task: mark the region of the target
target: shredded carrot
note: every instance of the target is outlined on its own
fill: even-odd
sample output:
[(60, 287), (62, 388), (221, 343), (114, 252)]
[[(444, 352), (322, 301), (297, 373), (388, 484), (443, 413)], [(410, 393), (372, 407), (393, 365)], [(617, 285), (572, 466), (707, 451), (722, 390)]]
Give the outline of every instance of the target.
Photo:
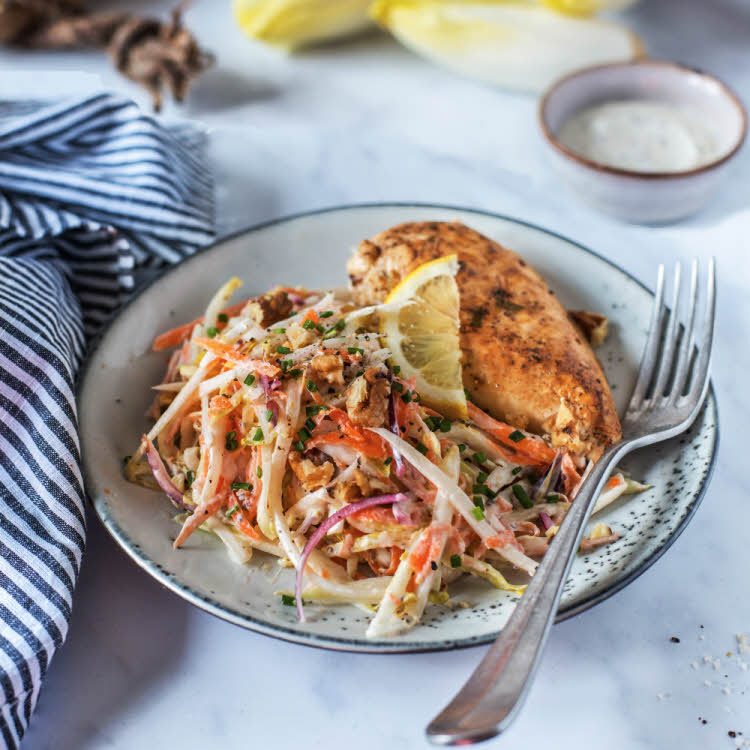
[(422, 583), (432, 568), (432, 563), (437, 564), (443, 543), (446, 534), (451, 532), (450, 524), (440, 524), (434, 523), (423, 531), (419, 539), (410, 553), (408, 559), (409, 565), (415, 573), (416, 584)]
[(570, 495), (573, 490), (577, 485), (580, 480), (580, 476), (575, 465), (575, 464), (569, 454), (566, 451), (563, 455), (562, 464), (561, 468), (564, 482), (565, 491), (567, 495)]
[(383, 571), (383, 575), (387, 576), (389, 575), (393, 575), (396, 571), (400, 562), (401, 555), (403, 554), (403, 550), (399, 547), (394, 545), (390, 548), (391, 556), (389, 567)]
[(626, 483), (621, 476), (613, 476), (608, 480), (607, 485), (607, 489), (613, 489)]
[(319, 317), (317, 312), (313, 309), (308, 309), (302, 318), (301, 322), (303, 323), (309, 320), (310, 321), (316, 324), (320, 323), (319, 322)]
[(257, 372), (272, 377), (280, 372), (279, 368), (266, 361), (253, 358), (243, 354), (235, 347), (224, 342), (202, 337), (195, 338), (195, 343), (216, 355), (231, 362), (248, 366)]
[[(189, 339), (194, 327), (204, 321), (204, 317), (203, 316), (187, 323), (166, 331), (156, 337), (152, 345), (153, 351), (159, 351), (179, 345)], [(223, 310), (222, 314), (232, 317), (239, 313), (249, 300), (246, 300), (229, 307)], [(216, 327), (222, 330), (226, 324), (219, 321)]]
[(540, 440), (526, 436), (517, 442), (510, 439), (510, 435), (517, 430), (504, 422), (497, 421), (474, 404), (468, 401), (467, 405), (469, 416), (479, 427), (519, 455), (533, 459), (539, 464), (550, 464), (555, 456), (555, 450)]
[(485, 546), (490, 549), (496, 549), (508, 546), (517, 546), (514, 533), (507, 529), (487, 538), (484, 541)]
[(356, 425), (342, 409), (332, 408), (320, 416), (331, 418), (339, 427), (341, 432), (331, 432), (313, 436), (306, 444), (311, 447), (321, 444), (340, 443), (353, 448), (368, 457), (383, 460), (391, 455), (391, 451), (384, 440), (371, 431)]

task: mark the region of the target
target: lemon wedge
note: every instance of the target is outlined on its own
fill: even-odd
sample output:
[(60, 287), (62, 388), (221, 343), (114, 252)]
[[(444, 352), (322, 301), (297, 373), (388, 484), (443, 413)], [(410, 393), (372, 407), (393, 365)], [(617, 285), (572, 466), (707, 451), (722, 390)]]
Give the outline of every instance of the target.
[(416, 389), (424, 403), (450, 418), (467, 418), (467, 411), (465, 393), (463, 389), (461, 369), (461, 352), (459, 344), (459, 295), (455, 277), (458, 267), (457, 255), (449, 255), (421, 265), (409, 274), (394, 288), (386, 299), (386, 303), (399, 303), (398, 307), (382, 314), (380, 318), (380, 330), (386, 345), (391, 351), (391, 363), (400, 367), (400, 376), (405, 379), (416, 378)]

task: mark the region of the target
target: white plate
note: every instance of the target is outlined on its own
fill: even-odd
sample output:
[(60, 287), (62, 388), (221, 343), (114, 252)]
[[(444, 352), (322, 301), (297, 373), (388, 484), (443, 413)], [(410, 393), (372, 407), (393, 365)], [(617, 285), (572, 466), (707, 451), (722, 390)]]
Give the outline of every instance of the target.
[[(156, 333), (199, 316), (212, 293), (232, 274), (245, 280), (244, 293), (259, 293), (276, 284), (328, 287), (346, 283), (345, 261), (358, 241), (403, 221), (457, 219), (520, 253), (542, 274), (566, 306), (602, 312), (610, 316), (612, 333), (599, 351), (620, 413), (629, 395), (647, 331), (652, 295), (642, 284), (596, 254), (560, 236), (508, 218), (445, 206), (388, 204), (344, 207), (286, 218), (233, 235), (176, 266), (133, 299), (107, 328), (88, 360), (79, 391), (80, 421), (86, 487), (98, 516), (122, 548), (148, 573), (193, 604), (238, 625), (296, 642), (342, 650), (388, 652), (446, 649), (492, 641), (508, 617), (515, 597), (469, 578), (452, 586), (452, 599), (469, 603), (466, 608), (429, 605), (421, 624), (401, 636), (380, 640), (365, 639), (368, 614), (352, 606), (307, 606), (308, 622), (299, 624), (293, 607), (283, 606), (274, 591), (293, 588), (293, 570), (279, 569), (274, 560), (256, 552), (246, 567), (231, 562), (222, 546), (206, 533), (195, 533), (180, 551), (171, 546), (179, 527), (171, 520), (175, 510), (163, 495), (126, 483), (121, 470), (123, 457), (133, 452), (148, 424), (144, 413), (152, 398), (151, 386), (162, 378), (167, 355), (149, 350)], [(693, 428), (684, 436), (630, 456), (624, 465), (634, 477), (653, 485), (653, 489), (609, 507), (598, 517), (623, 535), (616, 543), (576, 559), (562, 597), (559, 619), (591, 607), (633, 580), (660, 556), (688, 523), (708, 484), (718, 441), (717, 405), (712, 392)]]

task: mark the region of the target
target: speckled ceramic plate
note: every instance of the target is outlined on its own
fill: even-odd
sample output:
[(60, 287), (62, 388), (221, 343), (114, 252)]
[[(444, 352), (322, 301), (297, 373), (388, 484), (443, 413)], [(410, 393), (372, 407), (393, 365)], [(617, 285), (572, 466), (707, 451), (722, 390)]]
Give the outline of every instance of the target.
[[(355, 607), (307, 606), (308, 623), (298, 624), (293, 607), (283, 606), (274, 591), (293, 588), (293, 572), (256, 553), (248, 566), (235, 565), (212, 536), (197, 532), (180, 551), (171, 547), (177, 531), (171, 504), (161, 495), (125, 482), (121, 472), (122, 457), (133, 452), (148, 423), (143, 415), (152, 397), (150, 386), (161, 379), (167, 355), (149, 351), (154, 334), (197, 316), (217, 287), (234, 273), (245, 280), (247, 293), (260, 292), (278, 283), (323, 287), (346, 283), (345, 260), (359, 240), (405, 220), (459, 220), (520, 253), (542, 274), (567, 307), (602, 311), (612, 318), (612, 334), (599, 352), (620, 412), (628, 398), (647, 331), (652, 296), (645, 286), (595, 253), (557, 235), (508, 218), (444, 206), (374, 205), (345, 207), (291, 217), (253, 228), (225, 239), (170, 270), (124, 308), (102, 336), (89, 359), (80, 390), (80, 423), (87, 490), (100, 519), (119, 544), (142, 568), (167, 587), (199, 607), (243, 627), (306, 644), (353, 651), (398, 652), (453, 648), (493, 641), (513, 607), (513, 597), (470, 578), (455, 584), (452, 598), (470, 603), (466, 609), (430, 605), (419, 627), (387, 641), (364, 638), (368, 615)], [(629, 456), (625, 465), (633, 476), (654, 486), (652, 490), (610, 506), (600, 517), (622, 535), (616, 543), (575, 560), (558, 616), (563, 619), (592, 606), (632, 581), (662, 554), (685, 527), (707, 487), (719, 436), (716, 403), (712, 392), (692, 429), (680, 438)]]

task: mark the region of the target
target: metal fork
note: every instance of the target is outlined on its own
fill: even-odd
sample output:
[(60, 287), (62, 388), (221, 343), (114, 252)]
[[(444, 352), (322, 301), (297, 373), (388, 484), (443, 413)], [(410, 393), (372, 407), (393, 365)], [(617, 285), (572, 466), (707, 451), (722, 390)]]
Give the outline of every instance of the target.
[[(715, 262), (710, 259), (704, 296), (698, 289), (698, 261), (692, 263), (687, 319), (684, 328), (679, 325), (681, 294), (681, 268), (676, 264), (671, 314), (664, 305), (664, 267), (660, 265), (650, 328), (635, 387), (622, 422), (623, 439), (603, 453), (584, 482), (535, 574), (505, 627), (464, 686), (449, 704), (427, 727), (427, 737), (437, 745), (465, 745), (483, 741), (501, 733), (511, 724), (522, 704), (540, 660), (568, 573), (596, 499), (617, 462), (633, 450), (674, 437), (688, 429), (700, 411), (708, 389), (715, 310)], [(701, 296), (704, 309), (702, 330), (696, 330), (695, 322)]]

